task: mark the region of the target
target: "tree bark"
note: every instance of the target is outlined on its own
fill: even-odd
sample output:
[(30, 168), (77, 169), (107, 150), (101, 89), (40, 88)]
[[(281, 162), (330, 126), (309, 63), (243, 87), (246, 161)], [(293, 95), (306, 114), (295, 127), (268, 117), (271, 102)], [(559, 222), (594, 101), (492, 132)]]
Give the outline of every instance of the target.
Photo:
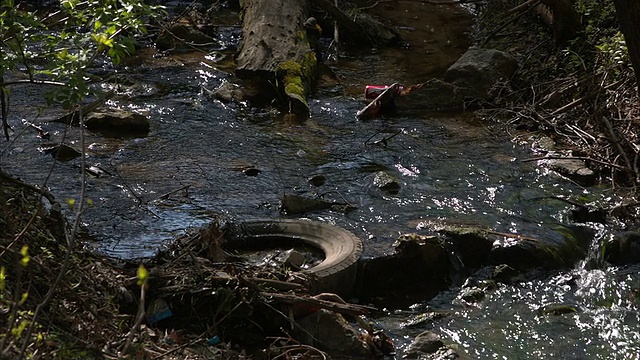
[(236, 75), (241, 78), (255, 80), (260, 83), (258, 92), (264, 93), (275, 86), (279, 92), (286, 95), (290, 113), (301, 114), (308, 113), (309, 109), (306, 97), (310, 91), (315, 80), (317, 61), (315, 55), (310, 46), (307, 31), (304, 26), (307, 16), (307, 2), (303, 0), (240, 0), (243, 11), (243, 21), (242, 40), (236, 55)]
[(624, 35), (632, 65), (634, 69), (638, 94), (640, 97), (640, 26), (638, 26), (638, 20), (640, 20), (640, 0), (614, 0), (614, 3), (621, 31)]
[[(576, 37), (577, 34), (581, 27), (580, 19), (578, 14), (570, 0), (540, 0), (542, 6), (538, 6), (538, 11), (541, 15), (544, 21), (552, 28), (554, 37), (556, 44), (561, 45)], [(548, 9), (550, 13), (549, 15), (547, 9)]]

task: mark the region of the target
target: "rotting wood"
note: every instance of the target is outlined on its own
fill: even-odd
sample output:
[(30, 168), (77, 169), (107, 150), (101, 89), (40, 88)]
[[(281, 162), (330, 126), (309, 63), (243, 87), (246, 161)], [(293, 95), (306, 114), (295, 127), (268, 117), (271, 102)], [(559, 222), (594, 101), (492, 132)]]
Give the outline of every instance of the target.
[(243, 19), (242, 40), (236, 55), (236, 75), (241, 78), (254, 81), (258, 87), (258, 92), (263, 94), (275, 87), (278, 93), (285, 95), (287, 99), (288, 111), (295, 114), (308, 114), (309, 108), (306, 98), (315, 83), (317, 63), (315, 54), (311, 49), (307, 33), (304, 24), (308, 17), (307, 2), (296, 0), (277, 0), (271, 1), (249, 0), (242, 0), (240, 4), (243, 10)]

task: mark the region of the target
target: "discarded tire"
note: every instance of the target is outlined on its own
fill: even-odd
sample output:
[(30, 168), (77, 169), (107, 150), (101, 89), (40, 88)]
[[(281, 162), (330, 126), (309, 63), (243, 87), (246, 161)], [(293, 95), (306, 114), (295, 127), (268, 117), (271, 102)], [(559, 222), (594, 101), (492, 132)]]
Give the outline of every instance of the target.
[(315, 293), (324, 292), (332, 292), (347, 297), (352, 296), (357, 272), (357, 262), (363, 250), (362, 241), (352, 233), (344, 229), (317, 221), (290, 219), (272, 219), (245, 220), (242, 224), (244, 236), (253, 242), (262, 238), (271, 240), (276, 239), (281, 239), (289, 241), (299, 241), (324, 251), (325, 259), (320, 264), (302, 271), (312, 275), (311, 291)]

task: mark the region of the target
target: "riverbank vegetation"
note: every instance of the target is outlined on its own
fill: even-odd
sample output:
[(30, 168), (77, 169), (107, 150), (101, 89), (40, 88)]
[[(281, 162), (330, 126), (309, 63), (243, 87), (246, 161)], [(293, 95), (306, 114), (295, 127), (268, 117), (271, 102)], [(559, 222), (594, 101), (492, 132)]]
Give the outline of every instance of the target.
[[(181, 329), (166, 329), (162, 334), (152, 327), (141, 326), (148, 275), (145, 268), (101, 258), (83, 250), (78, 235), (83, 209), (92, 203), (81, 194), (76, 199), (59, 200), (44, 190), (47, 184), (29, 185), (1, 172), (0, 180), (0, 358), (71, 359), (130, 357), (147, 359), (231, 357), (249, 356), (238, 349), (210, 350), (219, 340), (212, 334), (193, 334)], [(520, 65), (516, 77), (494, 88), (495, 97), (478, 110), (480, 116), (499, 120), (494, 125), (503, 126), (516, 137), (530, 138), (544, 136), (554, 140), (558, 157), (582, 160), (598, 173), (600, 183), (612, 187), (635, 188), (640, 180), (640, 108), (633, 68), (624, 37), (620, 31), (613, 1), (577, 0), (573, 4), (582, 24), (572, 38), (557, 42), (553, 33), (532, 8), (515, 10), (523, 1), (488, 1), (479, 6), (473, 41), (477, 46), (500, 49), (515, 55)], [(106, 2), (63, 1), (60, 9), (30, 9), (2, 0), (0, 69), (3, 140), (10, 141), (13, 134), (7, 120), (12, 86), (52, 85), (58, 88), (49, 99), (71, 111), (80, 107), (91, 92), (90, 77), (84, 70), (95, 61), (110, 58), (116, 63), (106, 67), (111, 70), (144, 42), (146, 24), (159, 9), (136, 1), (124, 2), (108, 7)], [(217, 313), (215, 327), (239, 314), (245, 325), (252, 326), (249, 315), (253, 311), (269, 311), (261, 301), (255, 308), (250, 307), (260, 293), (252, 282), (238, 283), (241, 277), (215, 268), (194, 250), (194, 242), (186, 241), (165, 264), (164, 273), (152, 273), (154, 279), (218, 279), (217, 287), (199, 300), (191, 293), (193, 301), (210, 300), (220, 306), (208, 309)], [(324, 353), (296, 342), (290, 337), (273, 338), (272, 352), (264, 355), (284, 358), (294, 350), (322, 357)], [(186, 294), (193, 289), (179, 282), (171, 291)], [(204, 307), (201, 303), (188, 314), (192, 321)], [(275, 274), (271, 286), (282, 285), (283, 274)], [(186, 348), (201, 344), (203, 352), (182, 352)], [(69, 224), (61, 217), (64, 212), (74, 214)], [(630, 198), (628, 210), (634, 213), (637, 202)], [(272, 310), (284, 324), (287, 317)], [(31, 46), (34, 41), (40, 44), (36, 53)]]
[(507, 51), (519, 60), (519, 69), (515, 78), (507, 85), (496, 90), (499, 95), (493, 114), (498, 114), (510, 129), (524, 130), (526, 134), (544, 134), (555, 141), (562, 157), (584, 159), (589, 167), (597, 171), (600, 183), (615, 187), (635, 187), (640, 177), (638, 165), (640, 109), (634, 71), (625, 39), (619, 29), (614, 3), (585, 0), (577, 0), (573, 6), (580, 19), (580, 28), (574, 29), (572, 36), (558, 43), (552, 31), (532, 8), (517, 8), (523, 3), (518, 1), (491, 2), (481, 10), (475, 34), (477, 44)]

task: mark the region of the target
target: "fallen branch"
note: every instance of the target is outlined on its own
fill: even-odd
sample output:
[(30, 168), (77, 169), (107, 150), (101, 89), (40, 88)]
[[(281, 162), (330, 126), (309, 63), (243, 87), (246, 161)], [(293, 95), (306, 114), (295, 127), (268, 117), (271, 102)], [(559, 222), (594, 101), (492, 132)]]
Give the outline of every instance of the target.
[(179, 192), (183, 190), (187, 190), (190, 188), (191, 184), (188, 184), (177, 189), (164, 194), (160, 196), (156, 199), (156, 201), (160, 200), (164, 200), (171, 196), (172, 195)]
[(484, 47), (488, 41), (500, 31), (506, 27), (511, 23), (517, 20), (526, 14), (530, 9), (538, 4), (541, 1), (539, 0), (532, 1), (534, 2), (529, 1), (529, 6), (523, 9), (519, 9), (520, 12), (513, 17), (505, 21), (493, 31), (487, 35), (481, 43), (480, 47)]
[(323, 10), (330, 14), (333, 18), (344, 31), (343, 33), (347, 33), (355, 40), (359, 42), (365, 42), (369, 44), (373, 44), (375, 43), (361, 27), (348, 16), (344, 13), (337, 7), (328, 0), (317, 0), (313, 3), (318, 6)]
[(539, 157), (523, 159), (519, 160), (522, 162), (526, 162), (557, 159), (562, 160), (578, 160), (591, 161), (622, 170), (629, 170), (622, 166), (612, 163), (588, 157), (578, 156), (542, 156), (544, 157)]
[(307, 305), (313, 307), (331, 310), (338, 313), (357, 316), (370, 313), (379, 310), (369, 306), (354, 304), (349, 304), (347, 303), (343, 304), (335, 302), (307, 296), (303, 297), (298, 295), (274, 293), (262, 292), (262, 295), (266, 297), (282, 303), (293, 305)]
[[(91, 112), (103, 104), (114, 96), (115, 92), (111, 90), (102, 96), (90, 103), (82, 106), (80, 111), (83, 115), (83, 116)], [(76, 110), (71, 113), (65, 115), (52, 121), (63, 123), (68, 125), (73, 124), (77, 124), (78, 120), (78, 116), (79, 110)]]
[[(609, 133), (611, 142), (612, 142), (618, 151), (618, 152), (623, 159), (627, 166), (627, 170), (632, 171), (634, 168), (631, 163), (629, 159), (620, 142), (619, 136), (616, 132), (611, 123), (604, 115), (600, 118), (605, 125)], [(639, 174), (635, 173), (636, 177)]]

